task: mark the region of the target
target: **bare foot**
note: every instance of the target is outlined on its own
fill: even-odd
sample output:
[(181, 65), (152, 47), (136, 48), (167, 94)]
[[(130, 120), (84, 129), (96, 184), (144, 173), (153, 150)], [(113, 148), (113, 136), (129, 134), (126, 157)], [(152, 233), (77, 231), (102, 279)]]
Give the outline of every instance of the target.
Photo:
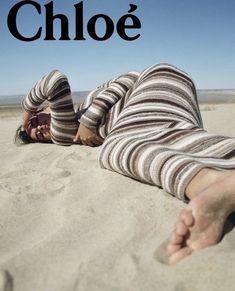
[(235, 171), (220, 172), (215, 180), (211, 179), (211, 183), (206, 186), (199, 185), (203, 189), (199, 193), (191, 192), (188, 196), (192, 199), (182, 212), (181, 212), (177, 223), (174, 230), (171, 234), (167, 248), (167, 253), (169, 257), (168, 261), (170, 265), (174, 265), (195, 250), (217, 244), (220, 240), (223, 232), (224, 225), (228, 216), (235, 210)]

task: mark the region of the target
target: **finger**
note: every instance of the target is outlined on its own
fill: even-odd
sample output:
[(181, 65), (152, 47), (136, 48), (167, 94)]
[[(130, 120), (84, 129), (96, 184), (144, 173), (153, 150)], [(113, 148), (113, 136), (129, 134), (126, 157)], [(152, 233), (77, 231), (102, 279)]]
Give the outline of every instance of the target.
[(93, 147), (94, 145), (92, 141), (88, 139), (85, 141), (87, 146), (89, 146)]
[(94, 145), (98, 145), (97, 146), (102, 144), (103, 142), (95, 138), (91, 140)]
[(26, 126), (29, 120), (34, 114), (29, 112), (24, 111), (23, 114), (23, 124), (22, 125), (23, 127)]
[(80, 138), (76, 139), (74, 139), (73, 142), (77, 144), (82, 144), (82, 140), (81, 142)]
[(96, 136), (96, 140), (101, 141), (99, 142), (103, 143), (104, 139), (98, 136)]
[(75, 142), (81, 142), (80, 138), (80, 134), (79, 136), (78, 132), (73, 140)]
[(82, 145), (87, 146), (88, 144), (87, 143), (87, 139), (85, 139), (81, 138), (80, 140)]

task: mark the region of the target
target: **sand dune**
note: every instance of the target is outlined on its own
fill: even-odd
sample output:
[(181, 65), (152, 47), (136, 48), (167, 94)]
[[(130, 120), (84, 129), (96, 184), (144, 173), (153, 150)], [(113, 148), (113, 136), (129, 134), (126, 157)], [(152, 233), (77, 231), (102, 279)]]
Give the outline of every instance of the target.
[[(218, 245), (198, 251), (194, 253), (174, 267), (164, 264), (164, 245), (174, 225), (177, 215), (185, 204), (156, 187), (146, 185), (115, 173), (100, 169), (97, 159), (99, 149), (81, 146), (62, 147), (48, 144), (38, 144), (16, 147), (13, 143), (14, 132), (20, 120), (18, 110), (8, 109), (0, 110), (1, 145), (0, 172), (0, 211), (1, 215), (0, 226), (0, 267), (3, 271), (0, 275), (0, 290), (31, 291), (112, 291), (196, 291), (233, 290), (235, 282), (234, 272), (235, 264), (235, 234), (234, 230), (235, 220), (233, 216), (226, 228), (227, 233)], [(235, 136), (235, 104), (214, 105), (201, 105), (205, 128), (215, 133)]]

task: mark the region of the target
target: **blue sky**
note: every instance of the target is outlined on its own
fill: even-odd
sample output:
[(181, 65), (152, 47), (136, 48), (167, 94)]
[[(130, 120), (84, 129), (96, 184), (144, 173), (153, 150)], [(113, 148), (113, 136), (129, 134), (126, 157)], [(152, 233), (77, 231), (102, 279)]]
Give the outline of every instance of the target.
[[(35, 33), (39, 27), (43, 26), (41, 39), (33, 42), (23, 42), (14, 38), (9, 31), (7, 25), (7, 16), (13, 5), (21, 1), (5, 0), (0, 2), (0, 95), (15, 94), (25, 94), (41, 76), (53, 69), (57, 68), (67, 74), (73, 91), (88, 90), (92, 89), (101, 83), (122, 73), (133, 70), (141, 71), (148, 66), (155, 63), (166, 62), (174, 64), (189, 73), (193, 78), (198, 88), (235, 88), (235, 0), (127, 0), (84, 0), (84, 29), (85, 41), (45, 41), (45, 10), (44, 5), (51, 1), (36, 0), (41, 5), (42, 15), (38, 14), (32, 6), (28, 5), (21, 9), (18, 16), (18, 27), (22, 33), (29, 36)], [(90, 38), (86, 29), (87, 21), (96, 14), (103, 13), (111, 17), (115, 23), (128, 11), (130, 3), (135, 4), (139, 7), (133, 14), (139, 17), (143, 27), (138, 31), (128, 32), (132, 35), (139, 32), (141, 36), (138, 40), (131, 42), (123, 41), (116, 32), (108, 41), (99, 42)], [(55, 13), (63, 13), (69, 18), (70, 32), (70, 37), (74, 38), (74, 4), (81, 2), (72, 0), (53, 0)], [(55, 35), (58, 39), (60, 27), (59, 23), (55, 23)], [(98, 25), (97, 31), (102, 32), (102, 26)]]

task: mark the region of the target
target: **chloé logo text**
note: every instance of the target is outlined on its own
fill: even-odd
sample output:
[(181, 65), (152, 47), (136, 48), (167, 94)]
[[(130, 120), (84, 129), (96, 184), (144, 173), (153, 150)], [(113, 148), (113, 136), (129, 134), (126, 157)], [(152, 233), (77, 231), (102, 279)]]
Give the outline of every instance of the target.
[[(82, 1), (74, 5), (75, 29), (74, 35), (71, 35), (69, 28), (69, 18), (63, 14), (54, 14), (54, 3), (52, 1), (44, 5), (40, 5), (35, 1), (21, 1), (12, 7), (8, 14), (7, 22), (10, 33), (16, 38), (21, 41), (30, 42), (42, 39), (46, 41), (52, 41), (59, 40), (66, 41), (70, 40), (83, 41), (87, 39), (88, 37), (96, 41), (105, 41), (112, 37), (114, 33), (118, 33), (119, 37), (126, 41), (134, 41), (140, 37), (139, 31), (141, 27), (141, 20), (134, 14), (138, 8), (136, 4), (129, 4), (126, 14), (121, 16), (115, 24), (110, 16), (101, 13), (93, 16), (89, 19), (87, 23), (84, 23), (84, 5)], [(17, 15), (24, 10), (27, 6), (31, 6), (33, 12), (36, 13), (36, 17), (42, 17), (40, 26), (35, 28), (35, 33), (33, 30), (32, 35), (26, 35), (17, 20)], [(60, 21), (61, 26), (60, 37), (55, 38), (54, 33), (54, 21)], [(97, 32), (98, 23), (102, 25), (102, 29)]]

